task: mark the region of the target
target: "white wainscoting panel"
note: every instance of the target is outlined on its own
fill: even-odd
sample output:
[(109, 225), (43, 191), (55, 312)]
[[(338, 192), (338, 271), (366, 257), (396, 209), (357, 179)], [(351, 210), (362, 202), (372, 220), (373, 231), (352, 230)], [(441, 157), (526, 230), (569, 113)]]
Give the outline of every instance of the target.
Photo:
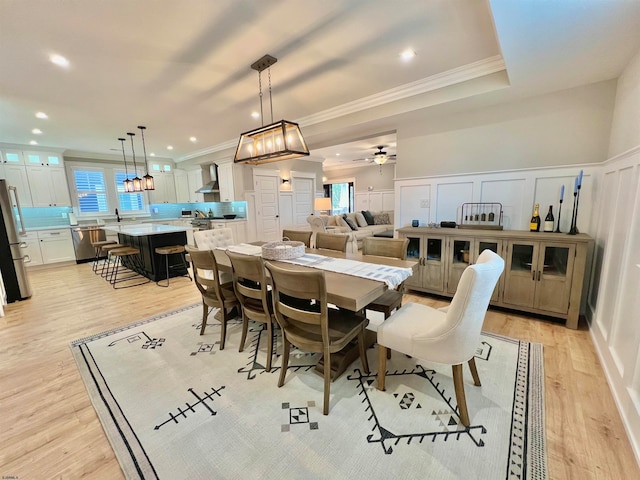
[(439, 224), (442, 221), (451, 221), (460, 222), (461, 212), (461, 207), (463, 203), (472, 202), (474, 197), (473, 192), (475, 183), (468, 181), (467, 182), (445, 183), (438, 183), (436, 187), (437, 191), (436, 201), (435, 222)]
[(413, 184), (409, 183), (402, 185), (396, 185), (396, 196), (395, 227), (411, 226), (412, 220), (419, 220), (420, 225), (427, 225), (430, 221), (430, 205), (431, 189), (430, 185), (418, 184)]
[(589, 306), (596, 309), (591, 311), (590, 331), (607, 379), (629, 436), (636, 458), (640, 459), (640, 332), (638, 325), (640, 317), (640, 300), (639, 296), (640, 270), (634, 266), (640, 262), (640, 146), (606, 162), (602, 167), (601, 185), (597, 192), (598, 209), (595, 258), (592, 264), (592, 279), (589, 295)]
[[(637, 255), (633, 250), (632, 239), (630, 235), (632, 225), (639, 223), (632, 218), (633, 207), (638, 187), (638, 174), (637, 169), (629, 168), (620, 171), (620, 177), (618, 197), (618, 205), (626, 205), (625, 209), (618, 209), (614, 219), (614, 239), (612, 248), (620, 251), (616, 253), (622, 265), (626, 264), (628, 259)], [(616, 321), (615, 326), (612, 332), (611, 343), (612, 353), (617, 356), (619, 368), (623, 369), (620, 374), (624, 375), (625, 366), (634, 366), (638, 351), (638, 347), (640, 343), (640, 331), (637, 318), (637, 322)], [(634, 268), (625, 268), (620, 271), (619, 287), (615, 304), (610, 306), (615, 320), (624, 318), (631, 313), (631, 307), (639, 291), (638, 283), (633, 284), (633, 294), (629, 295), (630, 281), (631, 277), (637, 276)]]
[(503, 180), (498, 179), (488, 180), (484, 180), (480, 182), (480, 193), (481, 197), (480, 201), (486, 203), (502, 203), (503, 213), (502, 225), (505, 230), (523, 230), (528, 229), (531, 214), (523, 217), (526, 213), (529, 206), (524, 204), (525, 198), (524, 193), (526, 185), (526, 179), (522, 178), (512, 178)]

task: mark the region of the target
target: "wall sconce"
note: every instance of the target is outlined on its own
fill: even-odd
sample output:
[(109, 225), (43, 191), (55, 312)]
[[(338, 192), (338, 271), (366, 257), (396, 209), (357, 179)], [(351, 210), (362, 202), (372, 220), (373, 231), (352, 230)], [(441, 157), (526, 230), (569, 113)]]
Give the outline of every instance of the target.
[(290, 179), (286, 178), (282, 178), (281, 180), (283, 184), (290, 184)]

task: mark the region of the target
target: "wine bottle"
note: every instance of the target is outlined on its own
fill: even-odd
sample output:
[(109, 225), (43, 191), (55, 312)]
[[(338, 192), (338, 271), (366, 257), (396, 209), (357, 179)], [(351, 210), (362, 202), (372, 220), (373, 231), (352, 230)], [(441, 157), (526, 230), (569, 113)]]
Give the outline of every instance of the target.
[(534, 208), (534, 212), (530, 222), (530, 231), (533, 232), (539, 232), (541, 222), (539, 214), (539, 204), (536, 203)]
[(549, 210), (545, 218), (544, 227), (544, 232), (553, 232), (554, 226), (554, 216), (552, 210), (552, 205), (549, 205)]

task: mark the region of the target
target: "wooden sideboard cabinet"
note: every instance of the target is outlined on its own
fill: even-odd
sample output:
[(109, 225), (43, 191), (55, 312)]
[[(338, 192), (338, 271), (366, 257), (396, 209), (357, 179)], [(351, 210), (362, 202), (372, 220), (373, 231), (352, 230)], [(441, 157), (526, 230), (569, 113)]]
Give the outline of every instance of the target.
[(567, 328), (577, 328), (588, 252), (593, 239), (586, 234), (573, 235), (537, 232), (431, 228), (427, 227), (406, 227), (397, 230), (400, 237), (409, 239), (407, 258), (414, 259), (419, 262), (418, 272), (405, 282), (405, 286), (410, 289), (451, 297), (455, 292), (462, 273), (469, 264), (473, 264), (483, 250), (490, 249), (505, 259), (505, 270), (499, 280), (491, 300), (492, 305), (565, 319)]

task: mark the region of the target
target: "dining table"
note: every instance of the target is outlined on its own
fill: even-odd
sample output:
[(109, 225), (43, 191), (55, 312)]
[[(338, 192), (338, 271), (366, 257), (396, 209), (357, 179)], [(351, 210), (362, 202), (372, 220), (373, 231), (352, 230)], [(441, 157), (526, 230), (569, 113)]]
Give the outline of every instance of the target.
[[(344, 273), (325, 271), (327, 302), (341, 308), (356, 312), (362, 311), (369, 304), (375, 300), (387, 290), (387, 284), (381, 281), (364, 278)], [(414, 275), (418, 267), (418, 262), (413, 260), (403, 260), (381, 256), (365, 255), (361, 253), (342, 252), (325, 249), (319, 249), (307, 248), (305, 253), (312, 254), (402, 268), (411, 268)], [(359, 356), (357, 342), (355, 342), (337, 354), (332, 354), (331, 359), (332, 378), (336, 378), (347, 369), (350, 364)], [(224, 249), (218, 248), (213, 250), (219, 270), (225, 272), (231, 272), (231, 262)], [(283, 268), (294, 270), (305, 270), (314, 268), (276, 260), (267, 260), (270, 262)], [(368, 330), (365, 339), (367, 348), (373, 345), (377, 339), (375, 332)], [(325, 365), (321, 358), (316, 368), (316, 372), (322, 374)], [(264, 242), (254, 242), (259, 245)]]

